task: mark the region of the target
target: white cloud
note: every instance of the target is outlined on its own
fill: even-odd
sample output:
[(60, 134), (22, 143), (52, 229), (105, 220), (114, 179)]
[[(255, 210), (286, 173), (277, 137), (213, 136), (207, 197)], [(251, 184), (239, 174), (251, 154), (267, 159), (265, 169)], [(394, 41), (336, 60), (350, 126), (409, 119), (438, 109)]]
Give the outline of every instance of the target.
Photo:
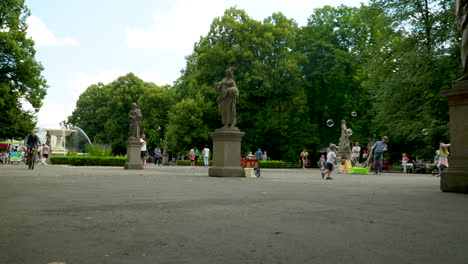
[(220, 0), (201, 0), (197, 1), (187, 0), (182, 0), (177, 2), (173, 8), (165, 13), (158, 10), (153, 15), (152, 25), (144, 28), (132, 27), (127, 28), (126, 32), (127, 42), (128, 46), (132, 48), (150, 48), (168, 50), (181, 50), (185, 54), (189, 54), (195, 42), (199, 40), (200, 36), (205, 35), (209, 31), (209, 27), (214, 17), (222, 15), (226, 6), (225, 2)]
[(36, 43), (36, 45), (41, 46), (79, 46), (80, 42), (69, 36), (66, 36), (62, 38), (58, 38), (49, 30), (47, 26), (39, 17), (33, 16), (29, 16), (26, 21), (28, 25), (28, 31), (27, 35), (33, 39)]

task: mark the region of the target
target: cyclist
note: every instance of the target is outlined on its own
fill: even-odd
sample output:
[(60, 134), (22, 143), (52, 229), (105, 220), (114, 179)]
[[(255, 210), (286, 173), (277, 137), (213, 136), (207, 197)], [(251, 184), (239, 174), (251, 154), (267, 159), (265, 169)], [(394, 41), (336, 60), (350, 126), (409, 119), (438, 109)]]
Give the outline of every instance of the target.
[(24, 141), (24, 143), (27, 149), (26, 151), (26, 155), (30, 155), (28, 154), (30, 153), (32, 148), (36, 148), (40, 145), (40, 141), (39, 137), (35, 134), (35, 131), (31, 131), (29, 135), (27, 135)]

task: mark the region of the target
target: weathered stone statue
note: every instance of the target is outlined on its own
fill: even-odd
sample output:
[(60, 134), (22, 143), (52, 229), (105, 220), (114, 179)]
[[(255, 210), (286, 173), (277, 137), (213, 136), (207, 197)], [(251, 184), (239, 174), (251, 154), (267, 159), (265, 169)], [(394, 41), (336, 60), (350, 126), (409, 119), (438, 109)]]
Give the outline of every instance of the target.
[(127, 160), (124, 166), (124, 169), (129, 170), (133, 170), (134, 169), (139, 170), (143, 169), (143, 163), (141, 157), (141, 145), (140, 138), (141, 128), (142, 114), (136, 103), (132, 103), (130, 112), (129, 113), (129, 129), (127, 145)]
[(346, 120), (342, 120), (341, 123), (341, 134), (339, 142), (339, 146), (338, 149), (342, 159), (350, 159), (350, 153), (349, 136), (347, 132)]
[(138, 108), (136, 103), (132, 103), (130, 112), (129, 113), (129, 139), (137, 139), (140, 137), (141, 125), (142, 115), (140, 109)]
[(463, 69), (463, 73), (461, 78), (458, 80), (468, 80), (468, 20), (467, 16), (468, 12), (468, 0), (456, 0), (456, 13), (457, 15), (460, 19), (459, 29), (462, 35), (461, 52), (461, 56)]
[(218, 109), (222, 117), (222, 122), (225, 128), (235, 128), (236, 122), (236, 99), (239, 95), (239, 91), (233, 78), (234, 76), (233, 74), (236, 68), (230, 67), (225, 72), (226, 76), (223, 80), (215, 85), (215, 89), (219, 94), (217, 101), (218, 105)]

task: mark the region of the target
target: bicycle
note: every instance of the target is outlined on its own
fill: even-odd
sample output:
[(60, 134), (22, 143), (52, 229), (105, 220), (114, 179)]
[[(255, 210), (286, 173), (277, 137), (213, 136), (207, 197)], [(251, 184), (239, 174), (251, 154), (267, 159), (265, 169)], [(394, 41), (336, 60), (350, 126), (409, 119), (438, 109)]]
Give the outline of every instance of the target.
[(26, 164), (28, 165), (28, 169), (33, 170), (37, 159), (37, 147), (32, 147), (28, 149), (26, 157)]

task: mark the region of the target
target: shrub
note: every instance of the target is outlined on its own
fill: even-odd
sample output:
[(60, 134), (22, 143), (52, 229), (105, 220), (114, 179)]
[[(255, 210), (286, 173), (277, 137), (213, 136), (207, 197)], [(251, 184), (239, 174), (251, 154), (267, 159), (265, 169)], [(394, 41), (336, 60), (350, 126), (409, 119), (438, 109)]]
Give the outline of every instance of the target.
[[(190, 160), (177, 160), (177, 165), (180, 166), (189, 166), (191, 165)], [(197, 163), (198, 166), (204, 166), (204, 162), (203, 159), (199, 159)], [(209, 163), (210, 166), (212, 166), (212, 160), (210, 160)]]
[(84, 156), (51, 156), (51, 160), (53, 164), (69, 164), (75, 166), (124, 166), (126, 159), (125, 157), (106, 157)]
[(86, 148), (86, 152), (91, 156), (100, 157), (110, 157), (112, 152), (112, 150), (110, 147), (93, 144), (91, 145), (86, 145), (85, 150)]
[(285, 165), (283, 161), (271, 160), (269, 161), (259, 161), (259, 167), (262, 168), (284, 168), (284, 164)]

